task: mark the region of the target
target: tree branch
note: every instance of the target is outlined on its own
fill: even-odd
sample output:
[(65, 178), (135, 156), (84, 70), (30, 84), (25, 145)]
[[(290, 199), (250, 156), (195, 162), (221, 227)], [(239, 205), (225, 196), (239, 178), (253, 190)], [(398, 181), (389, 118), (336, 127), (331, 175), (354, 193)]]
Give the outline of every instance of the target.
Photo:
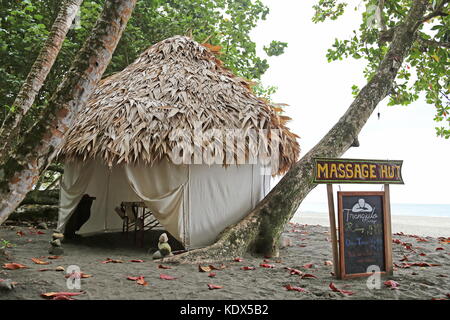
[(422, 23), (423, 23), (435, 17), (440, 16), (444, 16), (442, 17), (448, 16), (448, 13), (447, 13), (442, 10), (446, 4), (450, 2), (450, 0), (443, 0), (432, 12), (425, 16), (424, 17), (421, 22)]
[(382, 31), (383, 31), (387, 30), (386, 23), (383, 14), (383, 12), (385, 4), (385, 0), (379, 0), (378, 8), (380, 16), (379, 17), (380, 23), (380, 27)]
[(438, 41), (430, 39), (427, 39), (420, 36), (419, 37), (418, 35), (417, 40), (421, 45), (435, 47), (450, 48), (450, 42), (446, 42)]

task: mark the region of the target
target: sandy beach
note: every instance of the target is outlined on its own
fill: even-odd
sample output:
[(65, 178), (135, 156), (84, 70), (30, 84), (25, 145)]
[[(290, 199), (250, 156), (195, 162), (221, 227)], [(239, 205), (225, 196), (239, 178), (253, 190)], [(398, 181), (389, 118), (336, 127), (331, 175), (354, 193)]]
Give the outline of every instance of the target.
[[(13, 270), (0, 269), (0, 279), (10, 279), (18, 284), (11, 292), (0, 291), (0, 300), (29, 299), (44, 299), (40, 294), (61, 291), (79, 292), (80, 290), (68, 290), (64, 271), (54, 271), (58, 266), (67, 270), (70, 265), (78, 266), (81, 272), (91, 277), (81, 279), (81, 294), (76, 299), (240, 299), (315, 299), (449, 299), (450, 289), (450, 244), (441, 239), (403, 234), (394, 235), (393, 253), (396, 266), (393, 277), (382, 279), (379, 289), (368, 289), (365, 277), (348, 280), (336, 280), (332, 275), (333, 267), (330, 263), (332, 254), (328, 228), (320, 225), (303, 225), (290, 223), (282, 236), (291, 241), (290, 245), (280, 250), (280, 258), (266, 259), (260, 256), (245, 255), (239, 259), (223, 261), (214, 265), (220, 270), (212, 270), (214, 277), (209, 272), (199, 272), (199, 265), (162, 265), (171, 269), (160, 269), (160, 262), (153, 262), (146, 246), (139, 248), (119, 234), (105, 234), (83, 239), (79, 242), (64, 244), (65, 254), (57, 259), (49, 259), (48, 242), (51, 236), (51, 230), (44, 230), (38, 233), (33, 228), (22, 226), (0, 226), (0, 238), (10, 241), (14, 246), (8, 249), (8, 255), (0, 257), (0, 263), (20, 263), (28, 268)], [(399, 284), (398, 289), (391, 289), (382, 283), (387, 280), (393, 280)], [(330, 282), (340, 289), (351, 291), (351, 295), (330, 290)], [(126, 278), (144, 276), (145, 285), (140, 285), (137, 281)], [(408, 266), (415, 263), (424, 263), (437, 266)], [(207, 287), (209, 283), (223, 288), (211, 290)], [(45, 265), (36, 264), (31, 258), (39, 258)], [(285, 289), (288, 285), (296, 287), (299, 291)], [(166, 275), (176, 278), (172, 280), (161, 279)]]
[[(436, 217), (414, 216), (392, 215), (392, 232), (397, 233), (402, 232), (408, 234), (414, 234), (423, 236), (440, 237), (450, 237), (450, 217)], [(302, 212), (294, 216), (292, 222), (303, 224), (309, 224), (313, 225), (317, 224), (329, 227), (329, 217), (327, 213), (307, 212)]]

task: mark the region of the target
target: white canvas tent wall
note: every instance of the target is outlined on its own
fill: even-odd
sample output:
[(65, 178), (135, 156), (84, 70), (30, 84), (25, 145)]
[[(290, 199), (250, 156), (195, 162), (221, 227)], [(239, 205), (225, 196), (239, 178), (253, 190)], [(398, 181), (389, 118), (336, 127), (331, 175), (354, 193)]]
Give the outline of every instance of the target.
[(127, 164), (108, 168), (102, 161), (96, 160), (66, 162), (65, 171), (61, 184), (61, 192), (58, 229), (62, 231), (82, 196), (86, 193), (96, 198), (91, 209), (91, 217), (80, 230), (79, 234), (86, 234), (105, 231), (116, 231), (121, 229), (122, 221), (113, 209), (123, 201), (143, 201), (164, 227), (168, 231), (188, 249), (197, 248), (211, 244), (222, 230), (228, 226), (237, 222), (249, 212), (269, 192), (270, 176), (261, 175), (260, 165), (245, 165), (224, 167), (220, 165), (175, 165), (168, 161), (164, 161), (152, 166)]

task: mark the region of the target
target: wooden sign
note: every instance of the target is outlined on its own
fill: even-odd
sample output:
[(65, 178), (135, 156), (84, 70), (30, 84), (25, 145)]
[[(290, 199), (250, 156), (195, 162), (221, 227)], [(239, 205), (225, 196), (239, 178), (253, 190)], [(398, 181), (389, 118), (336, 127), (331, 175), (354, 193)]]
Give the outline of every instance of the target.
[(314, 173), (314, 183), (345, 183), (396, 184), (404, 184), (401, 173), (403, 161), (399, 160), (374, 160), (352, 159), (343, 159), (319, 158), (315, 158)]
[(385, 192), (338, 192), (338, 209), (339, 243), (340, 278), (343, 278), (372, 275), (368, 271), (368, 266), (377, 266), (381, 273), (386, 273), (390, 274), (392, 270), (391, 234), (389, 205)]

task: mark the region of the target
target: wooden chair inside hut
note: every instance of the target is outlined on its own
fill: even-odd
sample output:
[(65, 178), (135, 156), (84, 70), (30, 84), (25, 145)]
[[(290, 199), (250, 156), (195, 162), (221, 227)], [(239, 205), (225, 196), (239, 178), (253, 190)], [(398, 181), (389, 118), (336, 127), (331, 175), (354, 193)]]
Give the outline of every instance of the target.
[(153, 215), (151, 211), (146, 207), (144, 202), (122, 202), (120, 206), (115, 208), (116, 213), (120, 216), (123, 222), (122, 231), (128, 238), (128, 234), (132, 229), (135, 233), (134, 240), (136, 244), (139, 240), (139, 243), (142, 248), (144, 241), (144, 231), (153, 229), (157, 227), (162, 227), (157, 219)]

